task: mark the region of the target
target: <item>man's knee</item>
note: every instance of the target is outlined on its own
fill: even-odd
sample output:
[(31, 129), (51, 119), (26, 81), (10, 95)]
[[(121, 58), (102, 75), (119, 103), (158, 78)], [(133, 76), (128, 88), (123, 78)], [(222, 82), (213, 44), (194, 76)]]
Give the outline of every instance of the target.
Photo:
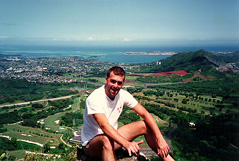
[(83, 147), (83, 149), (86, 155), (87, 155), (94, 158), (96, 157), (96, 158), (98, 157), (102, 157), (102, 153), (105, 152), (113, 152), (114, 146), (114, 145), (111, 139), (104, 135), (99, 135), (97, 136), (91, 140), (89, 144), (87, 146)]
[(101, 138), (102, 147), (105, 149), (109, 150), (113, 150), (114, 148), (114, 142), (108, 137), (104, 135), (102, 135)]
[(147, 131), (148, 127), (145, 121), (143, 120), (137, 122), (139, 122), (139, 129), (141, 129), (145, 134)]

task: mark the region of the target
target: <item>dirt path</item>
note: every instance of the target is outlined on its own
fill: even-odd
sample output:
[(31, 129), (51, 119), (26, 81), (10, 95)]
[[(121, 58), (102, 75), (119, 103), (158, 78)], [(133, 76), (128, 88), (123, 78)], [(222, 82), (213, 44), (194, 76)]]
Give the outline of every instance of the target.
[[(28, 140), (21, 139), (17, 139), (17, 141), (20, 141), (29, 143), (37, 145), (43, 147), (43, 144), (36, 142)], [(11, 140), (11, 137), (10, 137), (6, 135), (0, 135), (0, 137), (3, 137), (9, 139), (7, 140)]]
[(174, 128), (171, 130), (170, 131), (168, 134), (166, 141), (170, 149), (170, 152), (173, 152), (173, 150), (170, 140), (172, 132), (177, 128), (177, 124), (174, 124)]
[(66, 143), (63, 139), (63, 134), (60, 138), (62, 142), (66, 145), (70, 147), (72, 147), (72, 145)]

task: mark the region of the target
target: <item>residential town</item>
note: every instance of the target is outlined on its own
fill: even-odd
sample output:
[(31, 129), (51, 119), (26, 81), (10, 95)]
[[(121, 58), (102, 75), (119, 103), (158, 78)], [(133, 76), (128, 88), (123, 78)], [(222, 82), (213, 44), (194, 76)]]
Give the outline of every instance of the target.
[[(116, 65), (115, 63), (105, 62), (98, 61), (97, 59), (85, 59), (81, 57), (76, 57), (54, 58), (39, 58), (29, 59), (17, 56), (8, 56), (0, 54), (0, 78), (16, 78), (25, 79), (32, 82), (44, 82), (42, 83), (57, 82), (61, 83), (68, 82), (74, 82), (77, 80), (73, 78), (84, 76), (88, 74), (88, 73), (92, 73), (96, 75), (106, 71), (110, 66)], [(63, 77), (61, 76), (66, 73), (71, 73), (73, 76), (70, 78)], [(121, 64), (122, 67), (125, 64)]]

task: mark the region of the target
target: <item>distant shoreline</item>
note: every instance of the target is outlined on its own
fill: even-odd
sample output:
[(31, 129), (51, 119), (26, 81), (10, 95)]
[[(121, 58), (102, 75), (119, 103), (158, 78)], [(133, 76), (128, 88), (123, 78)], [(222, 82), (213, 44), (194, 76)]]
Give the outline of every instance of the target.
[(1, 54), (8, 55), (11, 57), (18, 56), (25, 58), (33, 59), (40, 58), (54, 58), (77, 57), (81, 57), (85, 59), (92, 59), (92, 61), (96, 60), (105, 62), (118, 63), (136, 64), (141, 63), (149, 63), (161, 60), (174, 55), (181, 52), (197, 51), (203, 49), (206, 51), (215, 53), (216, 52), (227, 52), (239, 50), (237, 46), (224, 46), (226, 45), (218, 46), (164, 46), (166, 47), (160, 46), (145, 47), (143, 46), (137, 47), (133, 46), (119, 47), (90, 47), (84, 46), (86, 47), (78, 46), (47, 46), (41, 45), (37, 46), (31, 45), (27, 45), (18, 46), (14, 45), (10, 46), (6, 46), (0, 45), (0, 58)]
[(162, 52), (156, 51), (158, 52), (131, 52), (123, 53), (126, 55), (174, 55), (178, 53), (174, 52)]

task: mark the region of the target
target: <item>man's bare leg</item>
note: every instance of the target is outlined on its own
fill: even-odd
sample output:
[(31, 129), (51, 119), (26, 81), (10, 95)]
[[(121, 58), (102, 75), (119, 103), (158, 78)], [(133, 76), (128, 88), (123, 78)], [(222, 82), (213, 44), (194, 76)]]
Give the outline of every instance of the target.
[[(125, 139), (129, 141), (133, 141), (136, 137), (143, 135), (145, 136), (147, 143), (153, 151), (155, 151), (157, 155), (157, 148), (155, 136), (153, 132), (148, 127), (144, 121), (137, 121), (139, 122), (134, 122), (121, 127), (121, 128), (118, 129), (118, 131)], [(166, 158), (162, 158), (163, 160), (168, 161), (174, 161), (174, 160), (169, 154)], [(116, 150), (122, 147), (120, 145), (116, 143), (115, 146), (115, 150)]]
[[(157, 145), (155, 144), (156, 142), (155, 136), (153, 132), (148, 128), (145, 135), (145, 140), (146, 138), (147, 143), (154, 152), (155, 150), (156, 155), (157, 153)], [(161, 158), (165, 161), (174, 161), (174, 160), (169, 154), (166, 158)]]
[[(90, 143), (84, 148), (83, 148), (86, 154), (92, 157), (99, 158), (103, 158), (101, 159), (105, 161), (109, 160), (112, 161), (116, 160), (114, 151), (120, 149), (122, 146), (116, 143), (113, 144), (112, 140), (110, 140), (107, 136), (103, 135), (99, 135), (95, 137), (90, 141)], [(151, 148), (153, 150), (157, 153), (157, 147), (154, 134), (153, 133), (147, 126), (144, 121), (137, 121), (139, 122), (134, 122), (123, 126), (118, 129), (118, 131), (126, 140), (131, 141), (132, 141), (139, 136), (144, 135), (148, 144)], [(163, 160), (168, 161), (174, 161), (174, 159), (169, 155), (165, 158), (163, 158)]]
[[(102, 134), (102, 135), (95, 136), (86, 147), (83, 147), (84, 152), (89, 156), (95, 158), (102, 158), (103, 161), (108, 161), (106, 160), (112, 161), (116, 160), (115, 154), (114, 151), (120, 149), (122, 146), (116, 143), (114, 143), (106, 136)], [(138, 128), (131, 128), (134, 127), (138, 124), (136, 122), (134, 123), (128, 124), (118, 129), (119, 132), (126, 140), (131, 141), (135, 139), (137, 137), (145, 133), (145, 130), (139, 130), (140, 128), (140, 126), (136, 127)]]
[(99, 135), (95, 137), (94, 137), (86, 147), (83, 147), (84, 152), (89, 156), (95, 158), (102, 158), (103, 161), (112, 161), (116, 160), (115, 154), (114, 151), (114, 145), (113, 141), (108, 138), (107, 136), (103, 135)]

